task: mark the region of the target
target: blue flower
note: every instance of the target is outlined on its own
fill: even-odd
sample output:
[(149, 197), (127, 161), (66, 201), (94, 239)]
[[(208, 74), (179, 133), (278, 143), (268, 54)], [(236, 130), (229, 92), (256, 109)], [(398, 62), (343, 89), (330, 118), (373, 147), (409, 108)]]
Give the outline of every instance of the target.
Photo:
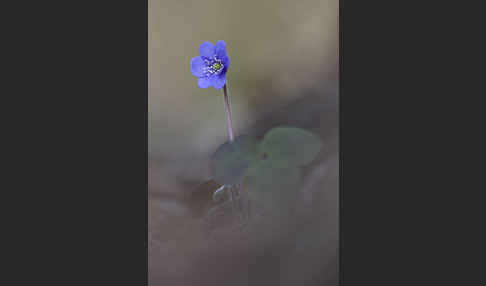
[(214, 45), (210, 42), (205, 42), (200, 45), (199, 50), (200, 55), (191, 59), (191, 71), (194, 76), (198, 78), (198, 86), (201, 88), (207, 88), (211, 86), (217, 89), (221, 89), (226, 83), (226, 75), (230, 62), (229, 58), (226, 51), (226, 43), (221, 40)]

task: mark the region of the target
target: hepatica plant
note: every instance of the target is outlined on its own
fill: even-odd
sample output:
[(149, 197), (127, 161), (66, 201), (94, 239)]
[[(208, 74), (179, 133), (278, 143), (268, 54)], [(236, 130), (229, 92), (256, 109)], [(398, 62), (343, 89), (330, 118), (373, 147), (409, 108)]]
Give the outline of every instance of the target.
[(266, 133), (261, 140), (251, 136), (242, 135), (235, 138), (232, 123), (227, 85), (227, 74), (230, 61), (226, 49), (226, 43), (220, 40), (214, 45), (209, 42), (203, 42), (199, 48), (199, 56), (192, 58), (191, 63), (191, 72), (197, 79), (198, 87), (203, 88), (213, 87), (218, 90), (223, 89), (229, 140), (218, 147), (211, 159), (211, 173), (214, 181), (223, 186), (214, 192), (214, 197), (221, 198), (224, 191), (244, 188), (247, 192), (251, 201), (273, 214), (288, 214), (296, 200), (297, 193), (301, 182), (301, 167), (313, 161), (322, 148), (322, 143), (319, 137), (309, 131), (289, 126), (280, 126), (273, 128)]

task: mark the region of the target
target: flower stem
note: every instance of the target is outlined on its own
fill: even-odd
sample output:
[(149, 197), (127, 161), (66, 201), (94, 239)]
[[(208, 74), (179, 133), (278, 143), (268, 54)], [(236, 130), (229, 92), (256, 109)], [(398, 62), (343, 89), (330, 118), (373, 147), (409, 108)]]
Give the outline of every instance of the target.
[(227, 85), (225, 84), (223, 88), (224, 93), (224, 97), (226, 116), (228, 128), (229, 140), (232, 141), (234, 140), (234, 132), (232, 122), (231, 112), (230, 109), (229, 98), (227, 90)]
[[(239, 195), (239, 190), (241, 187), (241, 185), (232, 185), (230, 189), (230, 198), (231, 200), (233, 213), (238, 213), (239, 224), (243, 224), (244, 219), (242, 213), (243, 213), (243, 209), (241, 205), (241, 195)], [(234, 132), (230, 107), (228, 92), (226, 83), (223, 88), (224, 94), (224, 99), (226, 115), (228, 129), (229, 141), (234, 141)], [(235, 203), (238, 207), (236, 209)]]

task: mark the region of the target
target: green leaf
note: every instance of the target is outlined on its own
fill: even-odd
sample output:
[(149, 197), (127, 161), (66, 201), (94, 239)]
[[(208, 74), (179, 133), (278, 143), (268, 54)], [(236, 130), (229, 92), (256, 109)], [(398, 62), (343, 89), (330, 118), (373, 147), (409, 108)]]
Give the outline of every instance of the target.
[(274, 214), (288, 214), (288, 212), (295, 203), (297, 195), (301, 182), (301, 173), (299, 168), (291, 167), (285, 167), (277, 166), (266, 160), (262, 160), (252, 165), (248, 170), (244, 183), (244, 187), (248, 192), (250, 199)]
[(262, 141), (259, 149), (260, 157), (265, 158), (277, 165), (284, 166), (301, 166), (310, 163), (316, 156), (322, 147), (322, 141), (318, 136), (308, 131), (298, 128), (281, 126), (274, 128), (267, 132)]
[(258, 156), (257, 147), (258, 141), (252, 137), (244, 135), (234, 138), (234, 141), (229, 141), (221, 145), (212, 156), (211, 167), (212, 176), (215, 181), (221, 184), (229, 184), (229, 185), (241, 183), (247, 169), (250, 165)]

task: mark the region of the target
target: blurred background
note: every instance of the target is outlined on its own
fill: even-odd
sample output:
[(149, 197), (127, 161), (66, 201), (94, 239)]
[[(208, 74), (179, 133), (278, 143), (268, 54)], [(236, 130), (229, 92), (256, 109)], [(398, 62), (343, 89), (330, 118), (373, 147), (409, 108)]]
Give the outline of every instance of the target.
[[(338, 0), (267, 0), (263, 1), (211, 0), (149, 0), (148, 22), (149, 156), (149, 285), (337, 285), (338, 211), (338, 155), (339, 53)], [(225, 226), (219, 227), (220, 232), (214, 231), (207, 225), (207, 213), (211, 206), (210, 187), (206, 190), (200, 185), (210, 179), (209, 160), (216, 148), (227, 140), (227, 133), (222, 93), (214, 88), (200, 89), (190, 70), (190, 59), (198, 55), (199, 45), (206, 40), (216, 44), (216, 40), (225, 40), (231, 62), (227, 76), (235, 133), (261, 136), (273, 127), (282, 124), (305, 128), (320, 135), (325, 145), (318, 159), (306, 169), (298, 203), (297, 228), (291, 229), (307, 236), (300, 239), (298, 245), (288, 246), (288, 235), (282, 234), (281, 227), (267, 228), (276, 230), (256, 236), (254, 232), (239, 232)]]

